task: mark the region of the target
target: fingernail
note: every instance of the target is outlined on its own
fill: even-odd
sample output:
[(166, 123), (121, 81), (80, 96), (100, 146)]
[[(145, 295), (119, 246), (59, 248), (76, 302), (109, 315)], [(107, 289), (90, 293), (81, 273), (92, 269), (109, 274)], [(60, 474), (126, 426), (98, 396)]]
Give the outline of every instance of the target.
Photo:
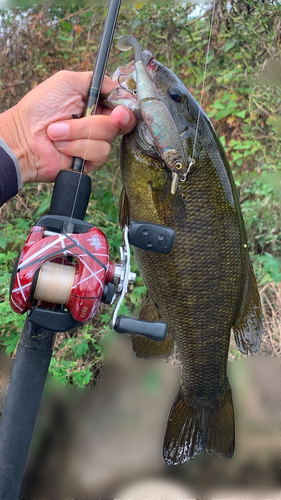
[(125, 109), (124, 108), (123, 114), (120, 120), (120, 125), (125, 126), (129, 123), (130, 119), (130, 113)]
[(66, 136), (69, 132), (69, 125), (66, 123), (52, 123), (54, 124), (50, 124), (48, 128), (48, 133), (54, 137), (62, 137)]
[(69, 143), (66, 141), (57, 141), (53, 142), (53, 144), (56, 148), (60, 148), (64, 147)]

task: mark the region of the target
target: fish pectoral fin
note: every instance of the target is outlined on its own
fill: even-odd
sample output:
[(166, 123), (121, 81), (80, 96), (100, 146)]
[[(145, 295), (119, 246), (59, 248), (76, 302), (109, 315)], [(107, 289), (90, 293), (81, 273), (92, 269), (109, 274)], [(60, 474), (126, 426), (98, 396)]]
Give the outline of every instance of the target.
[(251, 262), (249, 262), (249, 279), (247, 280), (239, 313), (237, 318), (232, 328), (238, 349), (244, 354), (253, 353), (259, 350), (262, 334), (262, 315), (260, 299), (256, 281)]
[(195, 400), (190, 396), (181, 388), (175, 400), (170, 413), (164, 440), (163, 451), (163, 456), (167, 466), (181, 465), (201, 452), (207, 452), (218, 455), (224, 458), (230, 458), (234, 455), (235, 437), (234, 414), (231, 390), (229, 384), (225, 391), (216, 402), (202, 404), (198, 405)]
[[(132, 345), (133, 351), (136, 356), (140, 358), (167, 357), (171, 355), (174, 349), (174, 341), (167, 332), (165, 340), (159, 343), (139, 336), (132, 337)], [(145, 321), (151, 321), (156, 322), (161, 321), (159, 310), (153, 300), (149, 296), (142, 309), (140, 314), (139, 319)]]
[(122, 231), (125, 225), (129, 226), (130, 222), (129, 202), (125, 188), (123, 187), (120, 194), (119, 205), (119, 222), (121, 229)]

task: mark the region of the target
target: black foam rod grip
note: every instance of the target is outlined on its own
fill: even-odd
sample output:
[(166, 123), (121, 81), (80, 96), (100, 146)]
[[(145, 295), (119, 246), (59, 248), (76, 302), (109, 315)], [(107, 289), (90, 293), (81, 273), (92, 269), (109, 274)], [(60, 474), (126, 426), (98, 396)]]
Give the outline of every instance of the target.
[(84, 220), (91, 192), (91, 179), (88, 175), (72, 170), (62, 170), (58, 175), (55, 182), (51, 202), (49, 214), (52, 215), (57, 215), (75, 218), (80, 220)]
[(18, 500), (20, 488), (38, 411), (51, 358), (53, 343), (55, 336), (54, 332), (39, 327), (26, 320), (16, 354), (0, 423), (0, 500)]
[(114, 329), (117, 333), (122, 334), (134, 334), (139, 335), (156, 342), (161, 342), (165, 339), (167, 331), (167, 325), (163, 322), (153, 322), (143, 321), (135, 319), (121, 315), (117, 317)]

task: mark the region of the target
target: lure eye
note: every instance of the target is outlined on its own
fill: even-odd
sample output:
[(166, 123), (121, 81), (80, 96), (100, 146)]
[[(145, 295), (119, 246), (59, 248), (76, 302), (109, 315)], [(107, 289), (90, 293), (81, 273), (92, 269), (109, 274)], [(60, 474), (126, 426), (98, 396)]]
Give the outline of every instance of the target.
[(180, 170), (183, 166), (183, 164), (179, 161), (178, 160), (175, 164), (175, 168), (178, 170)]
[(171, 86), (173, 87), (170, 87), (168, 92), (170, 97), (176, 102), (179, 103), (182, 101), (183, 95), (180, 89), (176, 86)]

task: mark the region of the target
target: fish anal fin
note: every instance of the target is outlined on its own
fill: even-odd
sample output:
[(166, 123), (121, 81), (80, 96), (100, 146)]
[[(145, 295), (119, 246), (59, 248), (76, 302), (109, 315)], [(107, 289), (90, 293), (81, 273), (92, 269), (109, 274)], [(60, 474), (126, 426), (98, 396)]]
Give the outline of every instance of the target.
[(253, 353), (259, 350), (262, 334), (262, 315), (260, 298), (251, 262), (250, 264), (249, 275), (249, 279), (247, 280), (240, 310), (237, 318), (232, 328), (233, 330), (235, 340), (238, 348), (243, 354)]
[(157, 357), (167, 357), (173, 353), (174, 347), (174, 342), (167, 332), (165, 340), (159, 343), (139, 336), (134, 336), (132, 340), (132, 346), (135, 356), (139, 358), (146, 359)]
[(204, 452), (208, 452), (226, 458), (230, 458), (234, 455), (235, 439), (235, 433), (234, 414), (231, 390), (229, 384), (225, 391), (215, 403), (202, 405), (197, 403), (181, 388), (176, 398), (171, 410), (165, 435), (163, 449), (163, 456), (167, 466), (181, 465), (194, 457), (198, 454)]
[(120, 194), (119, 203), (119, 223), (122, 230), (123, 230), (124, 226), (130, 224), (130, 219), (129, 202), (125, 188), (123, 187)]
[[(161, 342), (155, 342), (149, 339), (146, 339), (140, 336), (134, 336), (132, 339), (132, 345), (133, 351), (136, 356), (141, 358), (166, 357), (173, 353), (174, 347), (174, 341), (167, 332), (165, 340)], [(156, 305), (152, 299), (148, 297), (140, 313), (139, 319), (146, 321), (153, 321), (157, 322), (162, 320), (158, 309)]]

